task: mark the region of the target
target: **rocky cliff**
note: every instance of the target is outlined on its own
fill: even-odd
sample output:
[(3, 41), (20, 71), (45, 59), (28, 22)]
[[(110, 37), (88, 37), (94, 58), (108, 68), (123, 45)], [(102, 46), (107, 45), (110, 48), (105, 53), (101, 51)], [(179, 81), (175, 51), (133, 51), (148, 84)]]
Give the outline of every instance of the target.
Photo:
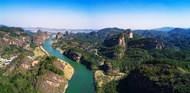
[(75, 52), (71, 50), (67, 50), (69, 51), (65, 51), (63, 54), (69, 58), (77, 62), (80, 62), (80, 60), (82, 56), (82, 54), (78, 52)]
[[(0, 65), (1, 65), (0, 70), (0, 86), (1, 88), (0, 93), (61, 93), (65, 92), (66, 89), (68, 85), (68, 80), (70, 80), (74, 72), (74, 69), (67, 63), (61, 61), (54, 57), (50, 56), (49, 55), (42, 47), (36, 47), (36, 43), (38, 46), (41, 45), (49, 36), (50, 35), (46, 32), (39, 31), (31, 37), (25, 33), (23, 29), (19, 28), (11, 27), (0, 27), (0, 60), (1, 58)], [(7, 59), (6, 62), (2, 62), (2, 61), (1, 57)]]
[(124, 47), (125, 47), (125, 38), (123, 33), (118, 35), (114, 35), (110, 37), (108, 37), (108, 38), (104, 40), (104, 45), (108, 47), (112, 47), (118, 44)]
[(16, 45), (17, 47), (21, 47), (27, 50), (31, 50), (30, 46), (31, 40), (30, 36), (25, 33), (23, 29), (15, 27), (0, 27), (0, 42), (1, 48), (6, 48), (10, 46), (11, 45)]
[(58, 39), (62, 37), (64, 35), (59, 32), (56, 34), (56, 39)]
[(22, 28), (16, 27), (7, 27), (3, 26), (1, 27), (0, 28), (0, 56), (3, 58), (8, 58), (19, 55), (19, 54), (24, 53), (28, 55), (33, 55), (33, 53), (29, 53), (37, 46), (32, 42), (31, 43), (32, 38), (25, 32), (24, 31)]
[(152, 38), (143, 38), (145, 39), (134, 40), (129, 42), (128, 45), (129, 48), (141, 48), (146, 50), (150, 50), (155, 48), (159, 49), (163, 49), (164, 47), (163, 43), (160, 41), (156, 39)]
[[(32, 91), (36, 93), (38, 92), (43, 93), (64, 93), (68, 85), (68, 80), (71, 79), (71, 78), (73, 74), (73, 68), (67, 64), (65, 64), (56, 58), (54, 57), (48, 56), (38, 56), (37, 59), (33, 60), (24, 55), (20, 55), (12, 61), (7, 67), (0, 72), (0, 76), (2, 79), (2, 77), (6, 80), (3, 82), (8, 82), (7, 80), (11, 81), (11, 84), (9, 81), (9, 87), (12, 89), (17, 88), (17, 89), (16, 90), (12, 90), (11, 92), (18, 93), (28, 93)], [(8, 76), (9, 77), (4, 77), (4, 76)], [(1, 82), (0, 82), (1, 85), (3, 83)], [(3, 87), (7, 87), (5, 86), (0, 86)], [(69, 70), (68, 67), (68, 65), (69, 66)], [(17, 87), (19, 86), (19, 89)], [(35, 61), (35, 66), (34, 64)], [(2, 92), (5, 93), (7, 92)]]
[(104, 66), (104, 70), (108, 75), (113, 76), (119, 75), (120, 71), (120, 69), (118, 68), (113, 68), (113, 64), (110, 62), (105, 62)]
[(44, 42), (48, 37), (49, 39), (50, 34), (48, 32), (44, 32), (40, 30), (38, 30), (37, 33), (33, 34), (32, 41), (38, 46), (44, 43)]
[(124, 32), (116, 35), (111, 36), (104, 40), (104, 46), (107, 46), (103, 48), (100, 48), (100, 52), (103, 52), (103, 55), (110, 58), (122, 58), (124, 56), (124, 52), (126, 49), (126, 39), (129, 38), (129, 34), (132, 32), (128, 30)]
[(129, 29), (125, 30), (124, 32), (117, 34), (113, 35), (109, 37), (104, 40), (104, 45), (108, 47), (111, 47), (119, 44), (120, 45), (124, 47), (126, 47), (126, 43), (125, 39), (128, 38), (132, 39), (133, 38), (133, 34), (131, 30)]
[(35, 85), (37, 89), (43, 93), (62, 93), (66, 90), (64, 89), (67, 88), (68, 84), (68, 82), (65, 78), (61, 76), (51, 72), (52, 71), (47, 71), (46, 74), (42, 75), (44, 76), (37, 77), (36, 85)]

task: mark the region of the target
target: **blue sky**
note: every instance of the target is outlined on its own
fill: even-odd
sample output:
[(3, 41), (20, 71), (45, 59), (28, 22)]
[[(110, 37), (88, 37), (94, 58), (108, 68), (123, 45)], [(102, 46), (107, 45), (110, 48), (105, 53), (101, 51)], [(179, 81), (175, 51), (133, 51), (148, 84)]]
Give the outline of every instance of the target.
[(137, 29), (146, 29), (162, 27), (168, 26), (175, 27), (190, 27), (190, 0), (0, 0), (0, 24), (4, 24), (9, 26), (32, 27), (38, 27), (61, 28), (86, 28), (99, 29), (107, 27), (113, 27)]

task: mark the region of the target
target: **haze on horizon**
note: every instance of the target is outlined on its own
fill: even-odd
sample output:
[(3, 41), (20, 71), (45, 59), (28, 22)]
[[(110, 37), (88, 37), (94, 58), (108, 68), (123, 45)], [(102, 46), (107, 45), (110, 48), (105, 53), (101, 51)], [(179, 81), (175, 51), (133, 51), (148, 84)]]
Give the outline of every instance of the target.
[(99, 29), (107, 27), (132, 28), (130, 29), (148, 29), (168, 26), (173, 27), (179, 27), (190, 28), (190, 0), (0, 0), (0, 24), (11, 26), (28, 27), (38, 27), (57, 28), (78, 29), (82, 29), (86, 28), (91, 29)]

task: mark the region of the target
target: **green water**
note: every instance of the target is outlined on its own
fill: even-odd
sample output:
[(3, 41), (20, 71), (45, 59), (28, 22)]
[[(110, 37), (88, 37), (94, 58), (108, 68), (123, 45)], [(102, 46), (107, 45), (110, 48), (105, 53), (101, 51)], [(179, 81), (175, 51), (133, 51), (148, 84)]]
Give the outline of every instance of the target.
[(42, 45), (45, 50), (51, 55), (63, 60), (68, 63), (71, 64), (71, 65), (74, 69), (74, 73), (72, 78), (69, 82), (69, 85), (66, 91), (66, 93), (94, 93), (94, 85), (93, 72), (89, 71), (91, 70), (85, 69), (87, 68), (83, 65), (79, 63), (77, 63), (69, 59), (63, 55), (57, 50), (54, 48), (52, 48), (51, 44), (52, 40), (51, 39), (53, 38), (48, 38), (50, 39), (47, 39), (43, 45)]

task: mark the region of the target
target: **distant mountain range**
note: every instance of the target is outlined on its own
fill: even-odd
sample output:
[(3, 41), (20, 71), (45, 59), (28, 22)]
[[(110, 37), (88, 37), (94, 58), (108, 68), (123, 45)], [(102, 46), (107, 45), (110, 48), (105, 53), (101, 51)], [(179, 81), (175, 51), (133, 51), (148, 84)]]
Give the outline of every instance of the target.
[(176, 29), (174, 28), (186, 29), (186, 30), (189, 29), (190, 29), (190, 28), (186, 28), (176, 27), (163, 27), (159, 28), (151, 29), (149, 30), (162, 31), (170, 31)]
[(72, 33), (76, 33), (79, 32), (84, 33), (82, 32), (86, 33), (94, 31), (98, 31), (95, 29), (64, 29), (50, 28), (36, 27), (23, 27), (23, 29), (32, 31), (33, 32), (37, 32), (39, 29), (43, 31), (53, 32), (57, 32), (55, 33), (60, 32), (64, 32), (68, 31)]
[(152, 29), (150, 30), (162, 31), (170, 31), (174, 29), (174, 27), (163, 27), (159, 28)]
[(0, 27), (5, 26), (7, 25), (0, 24)]
[[(95, 32), (101, 29), (66, 29), (62, 28), (64, 29), (52, 28), (37, 27), (21, 27), (25, 30), (29, 30), (33, 32), (37, 32), (39, 29), (43, 31), (53, 32), (57, 33), (58, 32), (63, 32), (68, 31), (73, 33), (82, 32), (88, 33), (89, 32), (95, 31)], [(160, 27), (160, 28), (146, 29), (148, 30), (163, 31), (170, 31), (176, 28), (180, 28), (182, 27)], [(0, 27), (5, 26), (6, 26), (8, 25), (0, 24)], [(189, 28), (181, 28), (183, 29), (190, 29), (190, 26)], [(145, 30), (143, 29), (137, 29), (140, 30)], [(134, 31), (138, 30), (136, 29), (137, 30), (132, 30)]]

